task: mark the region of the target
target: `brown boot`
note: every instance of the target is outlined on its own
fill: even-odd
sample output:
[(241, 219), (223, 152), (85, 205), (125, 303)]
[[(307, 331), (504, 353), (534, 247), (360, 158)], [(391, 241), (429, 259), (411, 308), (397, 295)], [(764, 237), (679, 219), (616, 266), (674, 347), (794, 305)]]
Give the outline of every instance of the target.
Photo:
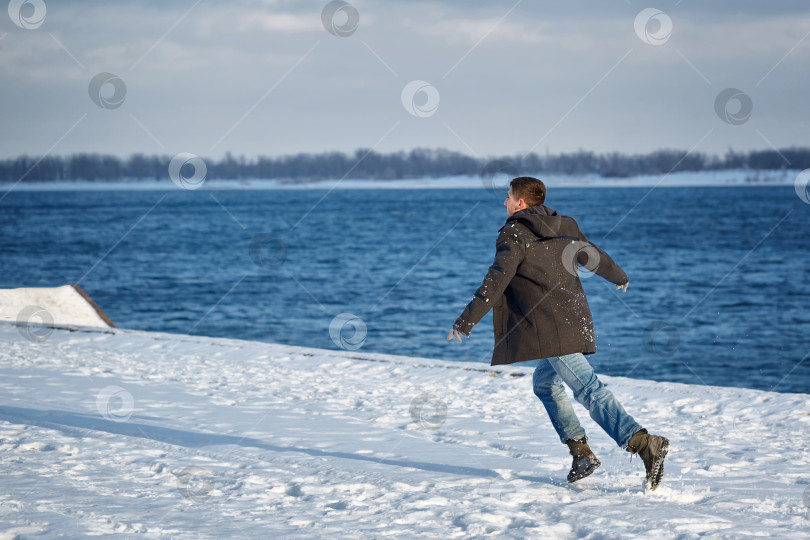
[(642, 428), (631, 437), (626, 447), (627, 451), (640, 456), (644, 463), (646, 471), (646, 477), (645, 486), (647, 490), (652, 491), (656, 489), (662, 480), (663, 474), (663, 463), (669, 448), (669, 441), (667, 438), (655, 435), (650, 435), (646, 429)]
[(577, 440), (570, 439), (566, 440), (570, 453), (573, 457), (572, 466), (567, 478), (568, 482), (574, 482), (588, 476), (594, 472), (601, 464), (589, 447), (587, 443), (587, 437), (583, 436), (581, 439)]

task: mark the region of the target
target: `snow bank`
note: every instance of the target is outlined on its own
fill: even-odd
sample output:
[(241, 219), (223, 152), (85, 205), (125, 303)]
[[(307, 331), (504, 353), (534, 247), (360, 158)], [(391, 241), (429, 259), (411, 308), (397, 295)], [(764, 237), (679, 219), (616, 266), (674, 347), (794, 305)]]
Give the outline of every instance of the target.
[[(721, 170), (715, 171), (681, 172), (656, 175), (642, 175), (625, 178), (606, 178), (596, 174), (579, 175), (545, 174), (538, 175), (548, 187), (653, 187), (778, 185), (794, 185), (800, 170)], [(331, 179), (318, 181), (293, 183), (285, 181), (268, 179), (206, 180), (200, 188), (204, 190), (323, 189), (425, 189), (460, 188), (479, 189), (496, 187), (500, 191), (506, 191), (509, 179), (505, 177), (486, 182), (479, 176), (450, 176), (394, 180), (344, 179)], [(20, 191), (125, 190), (173, 190), (178, 189), (168, 177), (162, 180), (79, 181), (25, 182), (17, 184), (0, 184), (0, 191), (14, 190)]]
[(123, 534), (147, 538), (312, 537), (367, 538), (459, 538), (493, 536), (520, 538), (737, 538), (751, 536), (809, 538), (810, 395), (601, 377), (638, 421), (672, 440), (661, 488), (649, 494), (643, 492), (643, 463), (615, 445), (575, 404), (602, 466), (594, 475), (570, 486), (564, 479), (571, 461), (531, 388), (530, 369), (518, 365), (505, 368), (359, 352), (334, 351), (225, 339), (90, 327), (46, 328), (33, 339), (13, 323), (0, 323), (0, 537), (44, 538)]
[(20, 323), (65, 324), (73, 324), (97, 327), (111, 327), (115, 326), (84, 290), (77, 285), (66, 285), (61, 287), (49, 288), (32, 288), (0, 289), (0, 320), (15, 321)]

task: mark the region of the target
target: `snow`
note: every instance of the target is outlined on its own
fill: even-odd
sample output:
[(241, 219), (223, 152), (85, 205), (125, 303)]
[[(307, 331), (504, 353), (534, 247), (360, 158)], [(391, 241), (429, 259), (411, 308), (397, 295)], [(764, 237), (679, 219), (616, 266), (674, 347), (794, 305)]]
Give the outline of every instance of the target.
[[(656, 175), (642, 175), (625, 178), (606, 178), (593, 174), (575, 176), (558, 174), (537, 174), (548, 187), (653, 187), (778, 185), (795, 185), (802, 181), (798, 177), (800, 170), (720, 170), (714, 171), (680, 172)], [(479, 176), (451, 176), (447, 177), (404, 179), (399, 180), (333, 179), (295, 183), (267, 179), (205, 180), (199, 189), (208, 190), (317, 189), (356, 189), (360, 188), (389, 189), (465, 188), (474, 189), (492, 188), (501, 193), (507, 191), (509, 178), (497, 176), (486, 181)], [(14, 184), (0, 184), (0, 191), (59, 191), (82, 190), (153, 190), (178, 189), (167, 176), (164, 180), (143, 180), (125, 179), (114, 181), (76, 181), (26, 182)]]
[(0, 289), (0, 320), (38, 323), (75, 324), (87, 326), (108, 327), (107, 323), (101, 318), (93, 306), (83, 298), (73, 286), (67, 285), (61, 287), (49, 288), (32, 288)]
[(644, 470), (642, 461), (619, 448), (574, 404), (602, 466), (594, 475), (569, 486), (564, 479), (571, 461), (531, 388), (531, 369), (519, 364), (496, 369), (488, 366), (354, 351), (334, 351), (228, 339), (56, 324), (39, 328), (34, 339), (14, 323), (0, 321), (0, 538), (46, 538), (121, 534), (146, 538), (311, 537), (370, 538), (434, 537), (583, 538), (810, 537), (810, 452), (810, 395), (601, 377), (633, 416), (654, 433), (666, 435), (672, 443), (661, 488), (648, 494), (643, 491)]

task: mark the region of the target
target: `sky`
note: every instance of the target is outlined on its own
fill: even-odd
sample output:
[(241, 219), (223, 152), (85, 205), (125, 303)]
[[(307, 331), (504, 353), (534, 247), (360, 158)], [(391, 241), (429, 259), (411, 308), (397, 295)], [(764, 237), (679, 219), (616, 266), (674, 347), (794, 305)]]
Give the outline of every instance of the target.
[(384, 152), (443, 147), (477, 157), (577, 151), (640, 153), (666, 148), (709, 153), (809, 146), (810, 6), (805, 0), (772, 2), (745, 0), (705, 2), (678, 0), (644, 3), (638, 0), (548, 1), (363, 1), (181, 0), (75, 1), (11, 0), (0, 14), (0, 157), (58, 155), (92, 151), (126, 156), (136, 153), (174, 155), (183, 152), (219, 159), (227, 152), (248, 157), (369, 149)]

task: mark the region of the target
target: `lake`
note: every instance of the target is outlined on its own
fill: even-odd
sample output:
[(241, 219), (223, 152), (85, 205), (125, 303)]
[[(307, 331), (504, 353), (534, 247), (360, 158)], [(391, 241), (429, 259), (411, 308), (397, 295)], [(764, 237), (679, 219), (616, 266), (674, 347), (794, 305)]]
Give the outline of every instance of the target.
[[(502, 194), (483, 189), (181, 190), (172, 185), (164, 191), (12, 191), (0, 203), (0, 288), (56, 286), (78, 282), (120, 328), (237, 338), (332, 349), (340, 348), (471, 362), (489, 362), (493, 345), (491, 313), (486, 316), (462, 345), (445, 340), (450, 327), (475, 292), (493, 259), (497, 231), (506, 218)], [(792, 186), (699, 187), (549, 188), (546, 205), (575, 218), (586, 235), (626, 270), (631, 282), (625, 294), (595, 275), (582, 279), (594, 317), (597, 353), (588, 357), (599, 373), (656, 380), (810, 393), (810, 206), (798, 198)]]

